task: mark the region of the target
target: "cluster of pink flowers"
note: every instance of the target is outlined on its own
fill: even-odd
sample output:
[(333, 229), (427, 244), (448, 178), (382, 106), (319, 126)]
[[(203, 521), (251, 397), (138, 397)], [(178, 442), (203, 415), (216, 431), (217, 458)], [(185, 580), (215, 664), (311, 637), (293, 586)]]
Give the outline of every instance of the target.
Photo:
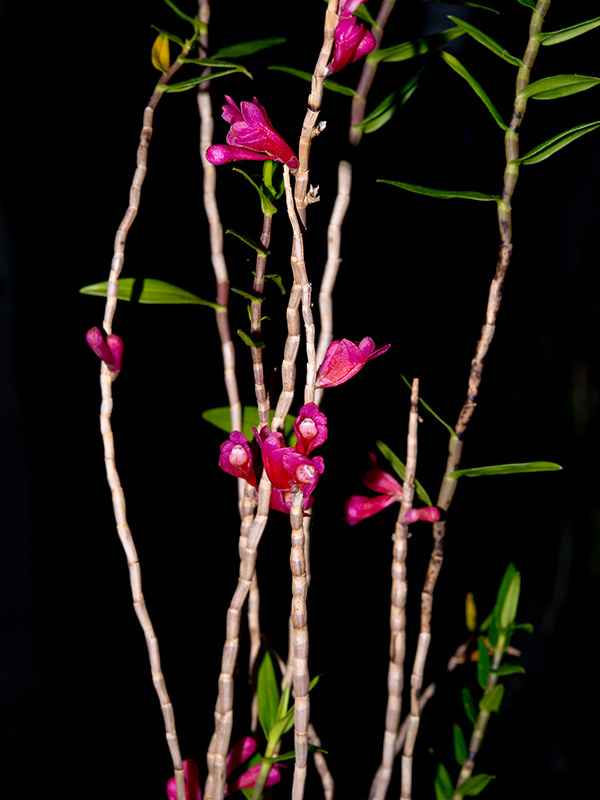
[[(251, 737), (245, 737), (236, 743), (229, 753), (226, 760), (226, 774), (229, 779), (230, 774), (250, 758), (255, 752), (257, 748), (257, 742)], [(183, 760), (183, 765), (185, 777), (185, 790), (187, 800), (203, 800), (199, 782), (199, 768), (196, 760)], [(225, 790), (225, 795), (251, 788), (255, 786), (262, 765), (258, 764), (243, 772), (236, 780), (227, 783)], [(278, 783), (281, 779), (281, 773), (282, 765), (275, 764), (271, 767), (265, 785), (270, 786)], [(166, 792), (169, 800), (177, 800), (176, 780), (173, 776), (167, 783)]]
[[(260, 431), (253, 427), (255, 441), (260, 451), (264, 468), (273, 487), (271, 498), (271, 508), (290, 513), (293, 492), (299, 490), (303, 493), (305, 509), (310, 508), (314, 500), (312, 494), (324, 469), (324, 462), (321, 456), (309, 454), (327, 440), (327, 419), (314, 402), (302, 405), (294, 424), (296, 446), (287, 446), (282, 433), (270, 431), (268, 426), (263, 426)], [(358, 373), (367, 362), (386, 352), (391, 345), (376, 349), (372, 339), (366, 337), (360, 342), (353, 343), (346, 339), (332, 342), (318, 371), (316, 383), (317, 387), (326, 388), (340, 385)], [(242, 431), (233, 431), (220, 448), (219, 466), (227, 473), (247, 481), (251, 486), (256, 487), (257, 481), (252, 448)]]
[[(345, 521), (351, 526), (378, 513), (390, 505), (402, 501), (403, 489), (395, 477), (379, 468), (376, 457), (373, 453), (369, 453), (371, 468), (364, 476), (363, 483), (368, 489), (381, 493), (374, 497), (355, 495), (350, 496), (345, 503)], [(407, 525), (419, 521), (438, 522), (441, 516), (439, 509), (433, 505), (420, 508), (411, 508), (402, 519), (402, 524)]]
[(376, 41), (371, 31), (365, 30), (363, 24), (358, 23), (354, 14), (357, 9), (366, 0), (340, 0), (339, 20), (334, 33), (334, 53), (333, 58), (327, 68), (326, 73), (331, 74), (339, 71), (348, 65), (369, 54), (376, 46)]

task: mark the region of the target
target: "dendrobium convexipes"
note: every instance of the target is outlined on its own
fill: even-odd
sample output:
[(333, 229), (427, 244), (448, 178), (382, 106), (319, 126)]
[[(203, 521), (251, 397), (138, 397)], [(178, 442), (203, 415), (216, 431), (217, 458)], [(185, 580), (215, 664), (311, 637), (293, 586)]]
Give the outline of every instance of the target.
[(348, 65), (369, 54), (376, 46), (376, 41), (371, 31), (365, 30), (363, 23), (359, 24), (353, 14), (365, 0), (340, 0), (339, 19), (334, 34), (334, 49), (333, 58), (326, 70), (326, 74), (331, 74), (339, 71)]
[(86, 334), (86, 342), (93, 351), (107, 366), (113, 378), (116, 378), (121, 371), (124, 347), (123, 342), (119, 336), (115, 334), (108, 335), (105, 339), (101, 330), (97, 327), (92, 327)]

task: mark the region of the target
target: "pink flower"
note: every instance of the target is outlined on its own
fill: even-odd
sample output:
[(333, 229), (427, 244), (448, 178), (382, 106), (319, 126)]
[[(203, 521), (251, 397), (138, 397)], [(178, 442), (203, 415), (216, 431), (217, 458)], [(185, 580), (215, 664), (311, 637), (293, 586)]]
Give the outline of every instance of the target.
[(326, 70), (326, 74), (331, 74), (339, 71), (348, 65), (369, 54), (376, 46), (376, 41), (371, 31), (365, 29), (362, 23), (358, 23), (355, 17), (347, 14), (345, 6), (334, 33), (334, 51), (333, 58)]
[[(256, 750), (258, 743), (251, 737), (244, 737), (235, 744), (228, 754), (226, 762), (226, 776), (229, 777), (231, 773), (252, 756)], [(199, 783), (199, 769), (196, 760), (183, 760), (185, 779), (186, 800), (202, 800), (202, 795)], [(225, 786), (225, 795), (248, 788), (252, 788), (255, 784), (259, 774), (261, 765), (259, 764), (242, 773), (235, 781)], [(265, 785), (270, 786), (278, 783), (281, 779), (281, 765), (275, 764), (271, 767)], [(176, 782), (173, 776), (167, 783), (167, 797), (171, 800), (177, 800)]]
[(239, 108), (230, 96), (225, 95), (227, 104), (223, 106), (223, 119), (231, 125), (227, 138), (227, 145), (213, 145), (206, 150), (206, 158), (211, 164), (220, 165), (231, 161), (248, 160), (275, 160), (287, 165), (293, 173), (298, 169), (298, 160), (290, 147), (275, 130), (263, 107), (255, 97), (252, 102), (242, 101)]
[(384, 493), (374, 497), (367, 497), (359, 495), (354, 495), (348, 498), (345, 504), (345, 521), (350, 525), (354, 525), (363, 520), (378, 513), (390, 505), (401, 500), (403, 491), (401, 485), (391, 474), (379, 469), (375, 455), (369, 452), (370, 461), (372, 469), (365, 474), (363, 482), (367, 488)]
[[(187, 800), (202, 800), (202, 793), (199, 784), (199, 772), (198, 763), (194, 760), (183, 760), (183, 764), (185, 779), (185, 791)], [(167, 797), (171, 800), (177, 800), (176, 780), (173, 776), (167, 783)]]
[(236, 477), (245, 479), (251, 486), (256, 486), (257, 482), (253, 467), (253, 459), (251, 450), (245, 435), (239, 431), (233, 431), (230, 435), (229, 440), (223, 442), (220, 449), (221, 453), (219, 460), (219, 466), (227, 473)]
[(363, 4), (367, 0), (340, 0), (340, 6), (338, 10), (339, 11), (340, 19), (351, 15), (357, 10), (359, 6)]
[(318, 406), (314, 403), (308, 403), (301, 407), (294, 423), (294, 429), (297, 439), (296, 450), (306, 456), (311, 450), (320, 445), (326, 440), (328, 434), (327, 429), (327, 419), (325, 415), (318, 411)]
[(286, 492), (291, 491), (296, 486), (302, 491), (305, 502), (316, 486), (320, 475), (324, 470), (324, 461), (319, 455), (311, 459), (300, 453), (294, 447), (286, 447), (283, 435), (278, 432), (270, 433), (268, 426), (264, 426), (259, 433), (254, 427), (253, 429), (261, 450), (264, 467), (274, 488)]
[(402, 524), (405, 525), (411, 524), (418, 521), (425, 521), (434, 523), (439, 521), (441, 517), (440, 510), (434, 506), (427, 506), (429, 507), (413, 508), (406, 513), (402, 519)]
[[(283, 491), (273, 487), (270, 502), (270, 508), (285, 513), (289, 515), (292, 509), (293, 491)], [(314, 503), (314, 498), (312, 495), (305, 499), (303, 505), (304, 511), (308, 510)]]
[(346, 339), (331, 342), (323, 362), (318, 370), (316, 384), (317, 388), (327, 388), (340, 385), (348, 380), (358, 373), (366, 363), (383, 354), (390, 348), (390, 344), (375, 350), (375, 344), (371, 338), (367, 337), (360, 342), (353, 343)]
[(105, 363), (110, 371), (115, 377), (120, 373), (122, 364), (124, 346), (120, 337), (114, 333), (107, 336), (105, 342), (102, 331), (97, 327), (92, 327), (86, 334), (86, 341), (95, 354)]

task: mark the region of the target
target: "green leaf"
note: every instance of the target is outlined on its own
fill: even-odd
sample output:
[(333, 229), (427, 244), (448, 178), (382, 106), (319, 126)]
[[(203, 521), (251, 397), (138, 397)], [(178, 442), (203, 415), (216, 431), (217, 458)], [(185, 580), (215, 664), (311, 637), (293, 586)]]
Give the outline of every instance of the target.
[[(229, 406), (210, 409), (205, 411), (201, 415), (205, 421), (226, 432), (231, 434), (231, 427), (230, 410)], [(254, 406), (244, 406), (242, 412), (242, 432), (248, 440), (252, 440), (254, 434), (251, 426), (258, 427), (259, 423), (258, 412), (258, 408)], [(295, 420), (295, 416), (288, 414), (286, 417), (284, 427), (284, 436), (287, 438), (292, 431)], [(275, 412), (273, 409), (269, 413), (269, 419), (271, 423)]]
[(436, 774), (434, 782), (434, 787), (436, 796), (436, 800), (452, 800), (453, 790), (453, 784), (447, 769), (440, 761)]
[(276, 37), (272, 38), (267, 38), (252, 40), (220, 48), (214, 55), (214, 58), (236, 58), (251, 55), (264, 49), (286, 43), (288, 41), (283, 37)]
[[(491, 7), (468, 1), (469, 0), (453, 0), (452, 5), (462, 5), (481, 9), (489, 11), (499, 15), (500, 13), (499, 11)], [(423, 0), (426, 2), (441, 3), (445, 5), (448, 4), (448, 0)]]
[(493, 610), (493, 616), (498, 628), (502, 627), (500, 621), (502, 609), (510, 587), (515, 575), (517, 574), (516, 568), (514, 563), (510, 562), (507, 566), (503, 575), (497, 594)]
[(264, 249), (261, 245), (257, 243), (253, 240), (231, 229), (227, 229), (224, 233), (233, 235), (244, 243), (248, 246), (253, 249), (260, 255), (266, 256), (270, 255), (270, 251)]
[(237, 72), (248, 72), (244, 69), (240, 67), (234, 69), (230, 69), (222, 72), (209, 74), (205, 76), (201, 76), (181, 82), (173, 84), (163, 84), (164, 88), (163, 91), (170, 93), (179, 93), (190, 90), (202, 83)]
[[(164, 0), (165, 4), (171, 8), (179, 17), (189, 22), (195, 27), (200, 22), (197, 18), (189, 16), (179, 9), (172, 0)], [(204, 25), (201, 27), (206, 28), (206, 26)]]
[(236, 331), (238, 335), (247, 346), (255, 348), (260, 350), (264, 348), (264, 342), (260, 341), (255, 341), (245, 332), (241, 328)]
[(600, 79), (592, 76), (587, 76), (573, 74), (569, 75), (556, 75), (538, 80), (530, 84), (520, 91), (517, 96), (520, 98), (530, 98), (544, 100), (556, 99), (568, 96), (592, 88), (600, 83)]
[(251, 293), (232, 287), (231, 286), (231, 291), (253, 302), (261, 303), (265, 300), (264, 296)]
[(461, 695), (464, 709), (467, 717), (472, 724), (475, 725), (477, 716), (477, 709), (472, 694), (468, 688), (465, 687), (461, 689)]
[[(207, 306), (219, 311), (226, 311), (226, 307), (213, 302), (207, 301), (179, 287), (160, 280), (145, 278), (121, 278), (119, 281), (117, 299), (136, 302), (143, 304), (187, 304)], [(106, 297), (108, 281), (86, 286), (79, 290), (82, 294)]]
[[(356, 17), (361, 19), (367, 22), (372, 29), (376, 24), (376, 20), (372, 16), (366, 6), (362, 5), (353, 12)], [(324, 1), (327, 2), (327, 0)]]
[(531, 634), (534, 630), (533, 624), (529, 623), (521, 623), (517, 624), (511, 626), (511, 632), (518, 630), (523, 630)]
[(184, 41), (179, 37), (155, 25), (151, 25), (151, 28), (157, 31), (161, 35), (172, 41), (177, 44), (183, 49), (185, 45)]
[(597, 129), (600, 125), (600, 120), (595, 122), (587, 123), (573, 127), (560, 133), (540, 144), (512, 163), (531, 164), (538, 163), (546, 159), (580, 137)]
[(388, 62), (388, 63), (405, 61), (427, 53), (440, 47), (462, 35), (464, 31), (458, 27), (454, 27), (446, 30), (412, 40), (404, 42), (394, 46), (373, 51), (367, 56), (366, 61), (372, 63)]
[[(241, 72), (251, 79), (253, 78), (251, 74), (244, 66), (231, 62), (225, 61), (212, 57), (210, 58), (186, 58), (180, 60), (185, 64), (191, 64), (208, 67), (223, 68), (231, 68), (232, 71), (237, 71)], [(202, 80), (207, 79), (203, 77)]]
[(488, 692), (484, 694), (479, 704), (479, 708), (483, 711), (491, 713), (499, 711), (502, 701), (504, 693), (504, 686), (501, 684), (497, 684)]
[(404, 182), (381, 179), (376, 182), (388, 184), (415, 193), (443, 199), (449, 199), (453, 198), (464, 199), (468, 199), (480, 201), (490, 201), (499, 202), (500, 197), (496, 195), (490, 195), (478, 192), (468, 191), (440, 190)]
[(489, 782), (496, 777), (492, 775), (480, 774), (479, 775), (473, 776), (468, 779), (454, 790), (455, 794), (462, 796), (476, 796), (487, 786)]
[(269, 739), (269, 733), (276, 720), (280, 697), (278, 684), (272, 660), (269, 653), (265, 652), (258, 670), (257, 683), (258, 716), (262, 728), (266, 738)]
[(496, 55), (512, 65), (519, 66), (523, 66), (522, 60), (512, 55), (504, 48), (481, 30), (469, 23), (456, 17), (450, 15), (449, 18), (460, 28), (474, 39)]
[(507, 665), (502, 665), (495, 670), (492, 671), (500, 677), (503, 677), (515, 674), (521, 674), (525, 673), (525, 669), (521, 665), (505, 664)]
[(491, 660), (484, 637), (480, 636), (478, 639), (478, 650), (477, 671), (477, 679), (480, 687), (485, 690), (491, 666)]
[(464, 735), (461, 726), (457, 724), (453, 724), (453, 733), (454, 753), (455, 759), (460, 767), (468, 757), (468, 751)]
[(449, 474), (447, 477), (452, 480), (456, 480), (461, 477), (476, 477), (541, 472), (562, 470), (561, 466), (553, 462), (538, 461), (534, 462), (513, 463), (497, 465), (487, 467), (471, 468), (456, 470)]
[(283, 284), (281, 276), (277, 274), (265, 274), (265, 279), (273, 282), (279, 289), (281, 294), (284, 295), (287, 293), (285, 288)]
[[(383, 455), (389, 462), (401, 480), (404, 480), (405, 470), (405, 465), (393, 452), (389, 447), (380, 440), (376, 440), (375, 444)], [(432, 501), (423, 486), (415, 479), (415, 489), (418, 496), (425, 504), (429, 506), (433, 505)]]
[(519, 572), (515, 572), (510, 583), (502, 604), (500, 615), (500, 629), (506, 630), (515, 620), (518, 606), (520, 591), (521, 581)]
[(566, 41), (581, 35), (600, 26), (600, 17), (597, 17), (574, 25), (566, 28), (551, 32), (542, 32), (535, 34), (534, 38), (541, 42), (542, 45), (552, 45)]
[(258, 185), (250, 177), (246, 172), (238, 168), (233, 168), (232, 171), (237, 172), (245, 177), (248, 182), (254, 187), (258, 194), (260, 199), (262, 213), (266, 216), (272, 216), (277, 212), (277, 208)]
[[(277, 65), (268, 66), (268, 69), (286, 73), (302, 79), (308, 82), (312, 82), (312, 73), (305, 71), (285, 66)], [(355, 93), (355, 89), (326, 79), (324, 82), (324, 88), (328, 89), (334, 92), (342, 94), (347, 96), (354, 97)]]
[(536, 5), (536, 0), (518, 0), (519, 3), (525, 6), (530, 8), (535, 9)]
[(488, 110), (499, 127), (505, 131), (508, 130), (508, 126), (506, 126), (500, 114), (493, 104), (486, 92), (473, 76), (467, 70), (458, 59), (449, 53), (442, 51), (440, 54), (441, 58), (459, 75), (466, 81)]
[[(441, 424), (446, 428), (452, 438), (457, 438), (456, 434), (453, 428), (440, 417), (420, 396), (419, 401), (422, 406)], [(408, 387), (409, 388), (413, 388), (411, 383), (404, 374), (400, 373), (401, 378)]]
[(421, 75), (424, 69), (422, 66), (400, 89), (393, 92), (387, 97), (368, 115), (360, 122), (351, 126), (357, 130), (361, 130), (366, 134), (376, 131), (388, 122), (393, 117), (400, 106), (404, 105), (416, 89)]

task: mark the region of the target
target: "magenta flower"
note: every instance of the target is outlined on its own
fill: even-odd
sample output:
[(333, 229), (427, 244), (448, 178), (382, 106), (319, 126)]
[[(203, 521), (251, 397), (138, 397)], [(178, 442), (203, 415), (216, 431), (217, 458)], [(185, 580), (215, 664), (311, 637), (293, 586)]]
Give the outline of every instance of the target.
[(301, 407), (294, 423), (294, 429), (297, 439), (296, 450), (306, 456), (311, 450), (320, 445), (327, 439), (327, 419), (325, 415), (318, 411), (318, 406), (314, 403), (308, 403)]
[[(272, 487), (270, 502), (270, 508), (284, 513), (289, 515), (292, 509), (293, 493), (292, 491), (283, 491)], [(314, 498), (312, 495), (305, 499), (303, 505), (304, 511), (310, 509), (314, 502)]]
[(293, 173), (298, 169), (298, 160), (290, 147), (275, 130), (264, 108), (255, 97), (252, 102), (242, 101), (239, 108), (230, 96), (225, 95), (227, 104), (223, 106), (223, 119), (231, 125), (227, 138), (227, 145), (213, 145), (206, 150), (206, 158), (211, 164), (220, 165), (231, 161), (250, 160), (275, 160), (287, 165)]
[[(257, 748), (257, 742), (251, 737), (244, 737), (235, 744), (228, 754), (226, 762), (226, 776), (229, 777), (231, 773), (252, 756)], [(185, 779), (186, 800), (202, 800), (202, 795), (199, 783), (199, 769), (196, 760), (183, 760)], [(243, 773), (234, 781), (225, 786), (225, 796), (235, 792), (254, 787), (260, 771), (260, 763)], [(275, 764), (271, 767), (265, 785), (270, 786), (278, 783), (281, 779), (281, 773), (282, 765)], [(177, 795), (175, 778), (171, 777), (167, 783), (167, 797), (171, 800), (177, 800)]]
[(340, 0), (339, 8), (338, 11), (340, 18), (347, 17), (351, 15), (357, 10), (359, 6), (363, 4), (367, 0)]
[(355, 17), (347, 14), (345, 6), (334, 33), (334, 51), (332, 60), (326, 69), (326, 74), (328, 75), (339, 71), (348, 65), (369, 54), (376, 46), (376, 41), (371, 31), (365, 29), (362, 23), (358, 23)]
[[(185, 779), (185, 791), (187, 800), (202, 800), (202, 794), (199, 783), (199, 772), (198, 763), (194, 760), (189, 760), (185, 759), (183, 764)], [(167, 783), (166, 789), (169, 800), (177, 800), (176, 780), (173, 776)]]
[(320, 456), (316, 456), (311, 459), (300, 453), (293, 447), (286, 447), (283, 435), (278, 432), (270, 433), (268, 426), (264, 426), (259, 433), (254, 427), (253, 429), (261, 450), (264, 467), (274, 488), (287, 493), (297, 486), (301, 491), (306, 501), (318, 483), (319, 477), (324, 471), (324, 461)]
[(391, 474), (379, 469), (375, 455), (369, 452), (369, 457), (372, 469), (365, 474), (363, 482), (366, 487), (383, 494), (373, 497), (369, 497), (358, 495), (354, 495), (348, 498), (345, 504), (345, 520), (347, 524), (354, 525), (363, 520), (378, 513), (393, 503), (401, 501), (403, 491), (401, 485)]
[(353, 343), (346, 339), (331, 342), (323, 362), (318, 370), (316, 384), (316, 388), (327, 388), (340, 385), (348, 380), (358, 373), (368, 361), (373, 360), (387, 351), (391, 345), (389, 344), (376, 350), (372, 338), (366, 337), (360, 342)]
[(418, 521), (425, 521), (434, 523), (439, 521), (441, 517), (440, 509), (432, 505), (427, 507), (417, 508), (412, 508), (406, 513), (402, 519), (402, 524), (405, 525), (411, 524)]
[(105, 363), (115, 378), (120, 373), (122, 364), (124, 346), (123, 342), (119, 336), (115, 334), (108, 335), (105, 341), (102, 331), (97, 327), (92, 327), (86, 334), (86, 341), (95, 354)]
[(239, 431), (233, 431), (230, 435), (229, 440), (223, 442), (220, 449), (221, 453), (219, 460), (219, 465), (225, 472), (236, 477), (245, 479), (251, 486), (256, 486), (257, 482), (253, 466), (253, 459), (251, 450), (245, 435)]

